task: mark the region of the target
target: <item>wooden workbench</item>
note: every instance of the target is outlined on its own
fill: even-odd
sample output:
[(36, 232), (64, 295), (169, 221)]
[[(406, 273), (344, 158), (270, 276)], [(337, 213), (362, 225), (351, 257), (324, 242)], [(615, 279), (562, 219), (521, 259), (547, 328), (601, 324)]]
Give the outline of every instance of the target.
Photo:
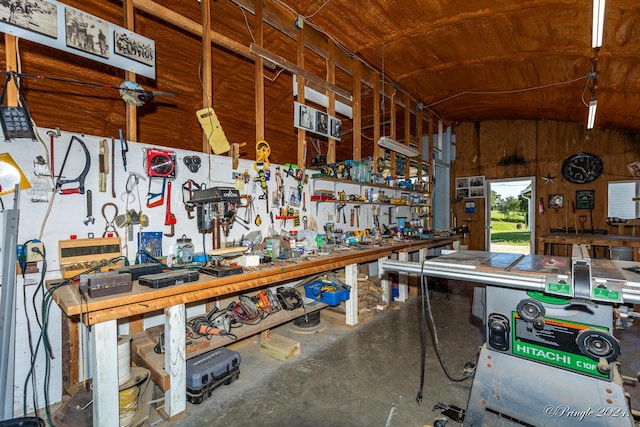
[[(586, 233), (548, 233), (537, 238), (537, 246), (538, 254), (545, 255), (554, 255), (554, 245), (560, 244), (570, 246), (574, 244), (589, 245), (595, 247), (634, 247), (634, 261), (640, 260), (640, 255), (638, 249), (640, 246), (640, 236), (620, 235), (606, 235)], [(570, 256), (571, 252), (569, 248), (567, 252)]]
[[(93, 422), (96, 426), (118, 426), (118, 419), (112, 415), (118, 412), (118, 389), (117, 320), (164, 310), (165, 352), (165, 368), (170, 375), (170, 387), (165, 394), (165, 411), (169, 417), (180, 414), (186, 407), (185, 304), (203, 302), (220, 297), (228, 297), (341, 268), (346, 268), (346, 284), (352, 287), (350, 297), (346, 304), (346, 324), (357, 324), (357, 265), (389, 258), (392, 253), (398, 253), (403, 260), (409, 252), (419, 252), (422, 259), (428, 249), (451, 246), (460, 239), (457, 235), (449, 238), (410, 240), (335, 252), (328, 255), (288, 260), (277, 260), (273, 264), (260, 268), (248, 269), (242, 274), (218, 278), (201, 274), (198, 281), (154, 290), (134, 282), (132, 292), (83, 300), (76, 286), (66, 285), (59, 288), (53, 293), (53, 298), (68, 318), (64, 323), (70, 336), (68, 353), (63, 355), (72, 377), (77, 370), (77, 358), (74, 366), (73, 353), (77, 354), (73, 337), (78, 321), (92, 326), (93, 380), (94, 395)], [(407, 283), (401, 285), (406, 296)]]

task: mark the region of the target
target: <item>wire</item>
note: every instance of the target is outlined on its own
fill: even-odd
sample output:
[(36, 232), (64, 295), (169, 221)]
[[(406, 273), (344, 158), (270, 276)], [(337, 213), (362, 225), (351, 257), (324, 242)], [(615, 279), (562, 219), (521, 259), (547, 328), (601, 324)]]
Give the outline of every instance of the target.
[(423, 108), (428, 108), (466, 94), (477, 95), (509, 94), (518, 93), (542, 89), (546, 88), (551, 87), (566, 85), (579, 81), (583, 79), (588, 79), (590, 75), (586, 75), (578, 78), (567, 81), (561, 82), (552, 83), (533, 87), (518, 89), (498, 91), (465, 91), (455, 94), (443, 99), (429, 104), (424, 106)]
[(316, 11), (311, 14), (306, 16), (301, 16), (305, 19), (311, 18), (321, 11), (331, 0), (326, 0)]
[(237, 4), (242, 14), (249, 34), (254, 44), (256, 42), (255, 38), (252, 32), (249, 24), (244, 10), (242, 6), (238, 4)]
[(427, 319), (425, 313), (425, 299), (427, 303), (427, 312), (429, 316), (429, 325), (432, 333), (432, 337), (437, 357), (448, 379), (455, 382), (462, 382), (474, 376), (475, 372), (475, 367), (460, 376), (453, 376), (450, 371), (443, 356), (438, 337), (435, 322), (432, 311), (428, 286), (428, 282), (425, 278), (424, 271), (424, 261), (421, 266), (420, 276), (421, 284), (421, 302), (422, 306), (421, 315), (421, 322), (423, 334), (422, 337), (422, 350), (421, 373), (420, 387), (416, 399), (417, 403), (420, 404), (423, 397), (423, 389), (425, 376), (426, 360), (427, 332)]

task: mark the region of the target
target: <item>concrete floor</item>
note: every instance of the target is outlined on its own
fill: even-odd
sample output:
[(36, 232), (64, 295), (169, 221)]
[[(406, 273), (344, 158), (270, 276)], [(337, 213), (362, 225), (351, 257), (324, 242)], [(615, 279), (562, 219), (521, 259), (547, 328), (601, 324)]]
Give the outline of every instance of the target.
[[(238, 380), (215, 391), (211, 397), (198, 405), (187, 404), (186, 414), (174, 420), (160, 422), (157, 426), (245, 426), (249, 424), (259, 426), (341, 426), (417, 426), (432, 425), (437, 413), (432, 410), (437, 402), (466, 408), (472, 381), (454, 382), (448, 380), (436, 357), (431, 338), (428, 342), (426, 377), (422, 404), (416, 404), (416, 396), (419, 389), (421, 356), (420, 299), (412, 298), (406, 303), (400, 303), (400, 309), (381, 312), (365, 323), (350, 327), (323, 320), (317, 333), (300, 333), (289, 323), (271, 331), (301, 342), (301, 355), (284, 362), (260, 352), (259, 336), (230, 346), (241, 354), (240, 376)], [(450, 297), (438, 292), (433, 293), (432, 306), (438, 329), (439, 339), (447, 364), (454, 375), (460, 375), (466, 361), (476, 362), (478, 349), (483, 342), (482, 328), (470, 315), (473, 285), (452, 281)], [(640, 329), (638, 325), (617, 335), (623, 339), (623, 375), (634, 375), (640, 368)], [(638, 386), (630, 388), (632, 396), (638, 395)], [(635, 406), (640, 407), (640, 399), (634, 398)], [(459, 425), (451, 420), (447, 425)]]

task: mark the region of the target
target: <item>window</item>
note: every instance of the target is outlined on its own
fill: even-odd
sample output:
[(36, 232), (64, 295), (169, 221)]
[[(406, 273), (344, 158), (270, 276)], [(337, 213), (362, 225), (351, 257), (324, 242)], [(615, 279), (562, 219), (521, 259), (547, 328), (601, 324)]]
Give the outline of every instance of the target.
[(637, 202), (632, 199), (640, 197), (640, 182), (632, 181), (621, 181), (617, 182), (608, 182), (608, 217), (615, 217), (623, 219), (634, 219), (640, 217), (639, 206), (638, 202)]

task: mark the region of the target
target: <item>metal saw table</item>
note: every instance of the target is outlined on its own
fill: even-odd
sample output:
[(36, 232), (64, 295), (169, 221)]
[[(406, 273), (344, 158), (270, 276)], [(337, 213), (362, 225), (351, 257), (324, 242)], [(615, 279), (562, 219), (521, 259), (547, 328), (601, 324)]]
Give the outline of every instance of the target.
[(484, 321), (486, 342), (481, 349), (464, 419), (464, 426), (634, 426), (631, 412), (623, 387), (617, 358), (621, 347), (613, 334), (615, 327), (631, 322), (632, 304), (640, 303), (640, 273), (633, 272), (640, 264), (628, 261), (595, 260), (579, 257), (572, 259), (563, 257), (470, 251), (460, 251), (417, 263), (386, 261), (379, 263), (383, 271), (393, 271), (473, 282), (485, 287)]

